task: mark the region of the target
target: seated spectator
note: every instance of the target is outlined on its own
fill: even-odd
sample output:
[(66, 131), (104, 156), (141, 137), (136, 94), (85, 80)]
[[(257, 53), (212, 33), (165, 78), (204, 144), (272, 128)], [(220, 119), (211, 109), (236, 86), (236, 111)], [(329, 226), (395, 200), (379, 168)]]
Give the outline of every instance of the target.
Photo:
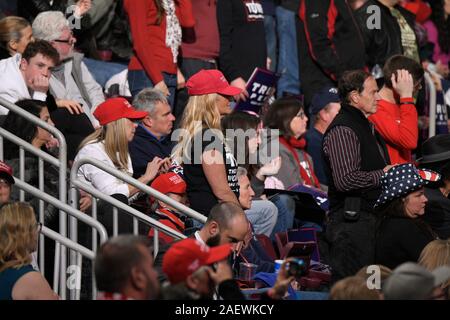
[(24, 203), (11, 203), (3, 206), (0, 211), (0, 300), (57, 300), (58, 296), (54, 293), (41, 273), (33, 269), (31, 265), (32, 258), (31, 253), (37, 249), (38, 238), (42, 225), (36, 222), (35, 213), (32, 207)]
[(11, 191), (12, 186), (15, 182), (15, 181), (12, 175), (13, 171), (11, 167), (4, 162), (0, 161), (0, 206), (10, 201)]
[(410, 58), (401, 55), (397, 55), (388, 59), (383, 69), (384, 75), (384, 84), (379, 93), (380, 98), (377, 102), (377, 110), (375, 114), (371, 115), (368, 119), (374, 124), (376, 129), (385, 140), (389, 155), (391, 164), (398, 164), (412, 162), (412, 151), (417, 148), (418, 136), (418, 115), (415, 104), (414, 98), (420, 89), (424, 75), (424, 71), (420, 64)]
[(286, 189), (297, 184), (303, 184), (321, 189), (321, 185), (314, 172), (313, 162), (311, 156), (304, 151), (306, 144), (305, 140), (302, 136), (306, 133), (308, 119), (300, 102), (292, 98), (281, 98), (274, 102), (270, 107), (265, 116), (265, 126), (270, 129), (278, 129), (280, 136), (275, 138), (279, 138), (279, 150), (281, 158), (281, 167), (275, 177), (280, 180)]
[(17, 53), (23, 54), (28, 43), (34, 40), (32, 32), (31, 24), (25, 19), (20, 17), (13, 16), (9, 16), (4, 18), (0, 20), (0, 59), (5, 59), (15, 55)]
[(432, 271), (428, 271), (423, 267), (415, 263), (408, 262), (402, 264), (395, 269), (393, 271), (392, 275), (387, 279), (383, 288), (383, 295), (385, 300), (426, 300), (445, 299), (442, 290), (440, 286), (450, 280), (450, 266), (442, 266)]
[(216, 286), (218, 286), (218, 295), (225, 300), (243, 300), (245, 299), (233, 277), (231, 268), (226, 260), (231, 252), (231, 244), (225, 244), (210, 248), (205, 244), (193, 239), (184, 239), (172, 245), (170, 249), (164, 255), (162, 267), (171, 285), (176, 286), (169, 291), (173, 295), (165, 297), (169, 299), (188, 300), (206, 299), (209, 300), (213, 299)]
[(424, 213), (427, 199), (424, 194), (424, 186), (430, 182), (438, 180), (440, 176), (434, 172), (421, 170), (416, 169), (412, 163), (395, 166), (387, 171), (381, 182), (382, 186), (382, 192), (375, 205), (375, 209), (378, 213), (379, 219), (376, 235), (375, 248), (375, 262), (386, 266), (393, 269), (402, 263), (409, 261), (417, 261), (424, 247), (436, 237), (428, 224), (421, 219)]
[(159, 295), (159, 284), (157, 280), (157, 273), (153, 267), (153, 260), (150, 243), (146, 237), (130, 235), (121, 235), (110, 239), (102, 245), (97, 252), (95, 260), (95, 274), (96, 284), (99, 291), (97, 299), (102, 300), (155, 300)]
[(48, 41), (56, 50), (59, 56), (59, 63), (56, 63), (49, 78), (49, 87), (50, 91), (55, 98), (60, 100), (64, 99), (63, 103), (84, 111), (95, 128), (99, 125), (93, 114), (97, 106), (105, 100), (102, 88), (94, 79), (86, 66), (82, 60), (82, 55), (74, 51), (74, 45), (76, 41), (70, 28), (67, 20), (61, 12), (55, 11), (49, 11), (38, 14), (32, 25), (34, 38)]
[[(128, 144), (133, 138), (136, 126), (137, 126), (133, 121), (146, 117), (149, 113), (142, 111), (137, 111), (123, 98), (112, 98), (99, 105), (94, 114), (102, 127), (98, 128), (94, 133), (89, 136), (81, 143), (80, 150), (75, 159), (76, 161), (85, 157), (91, 157), (101, 161), (108, 165), (113, 167), (130, 175), (134, 174), (128, 149)], [(140, 190), (116, 178), (96, 167), (87, 164), (81, 166), (77, 174), (80, 179), (91, 185), (98, 190), (107, 195), (113, 196), (126, 203), (129, 203), (129, 199)], [(161, 167), (165, 168), (167, 163), (156, 156), (153, 161), (148, 163), (146, 170), (137, 180), (145, 184), (151, 182), (157, 175)], [(106, 207), (99, 216), (99, 220), (106, 224), (107, 229), (112, 230), (112, 216)], [(126, 230), (127, 224), (125, 220), (118, 225), (126, 232), (131, 230)], [(125, 217), (121, 214), (122, 219), (130, 218), (128, 222), (132, 223), (131, 217)], [(101, 217), (103, 214), (108, 216)]]
[[(172, 199), (182, 204), (186, 204), (186, 183), (178, 174), (171, 172), (159, 175), (151, 184), (152, 188), (166, 195)], [(174, 208), (160, 200), (152, 199), (154, 211), (156, 213), (152, 216), (163, 224), (183, 234), (186, 230), (185, 221), (186, 221), (186, 217), (180, 213)], [(160, 231), (159, 235), (159, 239), (161, 239), (168, 244), (172, 243), (175, 240), (170, 236)], [(150, 229), (149, 237), (154, 237), (154, 228)]]
[[(427, 244), (421, 253), (418, 262), (418, 264), (422, 266), (431, 272), (437, 268), (443, 266), (450, 266), (450, 239), (445, 240), (435, 240)], [(441, 285), (444, 292), (448, 292), (450, 288), (450, 280)]]
[(338, 281), (333, 286), (330, 291), (329, 299), (332, 300), (381, 300), (381, 294), (377, 290), (369, 289), (365, 278), (357, 276), (351, 276)]
[(241, 206), (245, 211), (246, 216), (252, 225), (255, 233), (258, 234), (263, 234), (270, 237), (277, 221), (278, 214), (278, 210), (276, 206), (268, 200), (256, 199), (251, 199), (255, 194), (251, 186), (250, 181), (247, 175), (247, 170), (242, 167), (238, 167), (237, 173), (237, 177), (239, 184), (239, 202)]
[(129, 150), (133, 166), (134, 177), (139, 177), (144, 173), (148, 162), (151, 162), (155, 156), (163, 159), (170, 157), (173, 146), (170, 136), (173, 127), (173, 123), (175, 119), (165, 96), (158, 89), (144, 89), (136, 95), (133, 101), (133, 106), (139, 111), (148, 112), (148, 116), (142, 119), (136, 129), (135, 135), (129, 146)]
[[(22, 55), (18, 54), (10, 58), (6, 59), (0, 61), (0, 80), (3, 84), (0, 89), (0, 96), (10, 102), (15, 104), (18, 100), (27, 99), (32, 99), (45, 101), (57, 129), (61, 131), (66, 139), (68, 151), (68, 160), (73, 160), (78, 146), (82, 139), (92, 132), (93, 128), (85, 114), (71, 114), (78, 112), (77, 106), (73, 106), (69, 100), (55, 100), (52, 95), (48, 93), (49, 87), (49, 79), (51, 75), (52, 68), (58, 63), (59, 59), (57, 51), (46, 41), (35, 41), (29, 43)], [(0, 105), (0, 114), (4, 115), (8, 114), (9, 110)]]
[(450, 191), (450, 134), (442, 134), (430, 138), (423, 143), (422, 148), (422, 157), (417, 160), (421, 168), (425, 168), (433, 170), (441, 174), (442, 178), (439, 182), (433, 184), (425, 187), (425, 194), (428, 199), (425, 209), (425, 213), (424, 218), (438, 236), (442, 239), (446, 239), (450, 238), (450, 201), (449, 197)]
[(184, 113), (178, 136), (173, 138), (178, 139), (178, 143), (174, 150), (174, 160), (183, 166), (183, 173), (187, 186), (187, 193), (190, 205), (192, 209), (208, 217), (211, 207), (220, 202), (233, 202), (238, 204), (239, 187), (236, 176), (237, 164), (221, 132), (220, 116), (231, 113), (230, 99), (242, 91), (238, 88), (230, 86), (220, 71), (216, 70), (202, 70), (189, 79), (187, 86), (190, 97)]
[(313, 118), (313, 126), (305, 133), (306, 147), (307, 153), (313, 158), (314, 170), (321, 185), (328, 186), (329, 182), (325, 169), (325, 161), (323, 155), (322, 148), (323, 136), (327, 129), (338, 113), (341, 107), (340, 104), (340, 99), (336, 88), (332, 87), (325, 87), (313, 96), (310, 108), (311, 117)]
[(378, 290), (380, 295), (382, 293), (382, 289), (383, 285), (388, 277), (392, 274), (392, 270), (384, 265), (368, 265), (360, 269), (355, 275), (356, 276), (360, 277), (365, 279), (366, 283), (371, 283), (372, 287)]

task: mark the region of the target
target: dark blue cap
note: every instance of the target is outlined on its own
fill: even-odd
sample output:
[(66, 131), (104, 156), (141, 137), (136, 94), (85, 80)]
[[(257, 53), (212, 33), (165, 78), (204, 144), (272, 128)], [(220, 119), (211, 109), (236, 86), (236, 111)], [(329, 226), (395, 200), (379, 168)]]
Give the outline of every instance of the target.
[(323, 88), (313, 96), (312, 101), (310, 107), (310, 113), (313, 115), (317, 114), (328, 104), (334, 102), (340, 102), (340, 98), (339, 97), (337, 88), (328, 86)]

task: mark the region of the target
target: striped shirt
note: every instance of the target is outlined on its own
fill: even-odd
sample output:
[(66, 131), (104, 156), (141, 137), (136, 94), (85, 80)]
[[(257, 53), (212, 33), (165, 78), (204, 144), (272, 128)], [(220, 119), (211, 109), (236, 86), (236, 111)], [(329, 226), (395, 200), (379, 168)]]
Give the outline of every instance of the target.
[(323, 148), (325, 156), (329, 161), (331, 168), (333, 181), (337, 190), (341, 192), (347, 192), (367, 188), (376, 187), (380, 185), (381, 178), (384, 174), (383, 169), (372, 171), (362, 171), (361, 168), (360, 142), (356, 134), (350, 128), (342, 126), (337, 126), (330, 131), (325, 137), (323, 143)]

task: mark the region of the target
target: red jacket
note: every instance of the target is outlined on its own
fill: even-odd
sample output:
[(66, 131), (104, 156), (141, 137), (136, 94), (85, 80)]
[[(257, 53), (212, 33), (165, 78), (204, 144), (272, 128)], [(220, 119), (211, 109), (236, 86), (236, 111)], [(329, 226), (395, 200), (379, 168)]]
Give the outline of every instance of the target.
[(398, 105), (379, 99), (377, 112), (368, 118), (375, 126), (376, 129), (384, 139), (386, 143), (391, 162), (391, 164), (399, 164), (413, 161), (412, 160), (412, 151), (417, 147), (418, 139), (418, 116), (416, 108), (412, 101), (412, 98), (406, 98), (399, 101), (412, 102)]
[[(161, 19), (161, 23), (157, 25), (157, 8), (154, 0), (124, 0), (124, 9), (128, 14), (133, 42), (134, 55), (131, 59), (129, 66), (129, 70), (144, 70), (155, 85), (164, 79), (162, 72), (166, 72), (172, 74), (176, 74), (177, 70), (177, 66), (173, 61), (172, 52), (166, 45), (166, 24), (165, 13)], [(190, 28), (194, 26), (195, 22), (192, 11), (192, 7), (191, 0), (175, 0), (176, 14), (182, 27)]]

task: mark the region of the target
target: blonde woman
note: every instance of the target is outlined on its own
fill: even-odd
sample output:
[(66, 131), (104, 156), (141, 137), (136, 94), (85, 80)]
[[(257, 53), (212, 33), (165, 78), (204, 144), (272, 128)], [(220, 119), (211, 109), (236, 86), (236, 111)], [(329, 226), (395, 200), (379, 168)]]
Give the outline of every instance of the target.
[(236, 175), (237, 171), (237, 165), (232, 153), (224, 142), (220, 124), (221, 116), (231, 112), (230, 103), (231, 98), (239, 94), (241, 90), (235, 87), (230, 86), (221, 72), (217, 70), (202, 70), (191, 77), (187, 83), (188, 93), (190, 97), (184, 111), (179, 138), (179, 142), (175, 148), (174, 157), (177, 162), (183, 165), (188, 197), (191, 208), (207, 216), (213, 206), (219, 202), (234, 202), (238, 205), (239, 187)]
[(28, 43), (34, 40), (30, 23), (25, 19), (21, 17), (10, 16), (4, 18), (0, 20), (0, 59), (4, 59), (13, 56), (17, 53), (23, 54)]
[[(133, 138), (137, 124), (133, 121), (140, 120), (149, 114), (143, 111), (137, 111), (123, 98), (114, 98), (106, 101), (97, 107), (94, 114), (102, 127), (98, 129), (81, 143), (80, 149), (74, 161), (87, 157), (92, 157), (132, 176), (133, 170), (130, 156), (128, 150), (128, 144)], [(138, 189), (94, 166), (87, 164), (80, 167), (78, 173), (78, 177), (105, 194), (113, 196), (123, 202), (128, 204), (131, 197), (138, 193)], [(155, 178), (162, 165), (164, 169), (168, 162), (156, 157), (153, 161), (148, 163), (145, 173), (137, 179), (142, 183), (147, 184)], [(81, 204), (82, 209), (87, 209), (90, 205), (90, 198), (86, 198), (87, 202)], [(108, 209), (104, 208), (104, 214), (108, 214)], [(104, 226), (108, 229), (108, 224)]]
[(31, 253), (36, 250), (37, 246), (38, 235), (42, 224), (36, 222), (35, 213), (32, 207), (25, 203), (18, 202), (4, 205), (0, 211), (0, 300), (57, 300), (58, 296), (53, 292), (45, 278), (31, 266)]
[[(422, 251), (419, 258), (418, 263), (424, 267), (431, 272), (439, 267), (444, 266), (450, 266), (450, 239), (445, 240), (435, 240), (428, 243)], [(450, 298), (449, 293), (450, 285), (450, 280), (442, 286), (443, 291), (445, 292), (449, 300)]]

